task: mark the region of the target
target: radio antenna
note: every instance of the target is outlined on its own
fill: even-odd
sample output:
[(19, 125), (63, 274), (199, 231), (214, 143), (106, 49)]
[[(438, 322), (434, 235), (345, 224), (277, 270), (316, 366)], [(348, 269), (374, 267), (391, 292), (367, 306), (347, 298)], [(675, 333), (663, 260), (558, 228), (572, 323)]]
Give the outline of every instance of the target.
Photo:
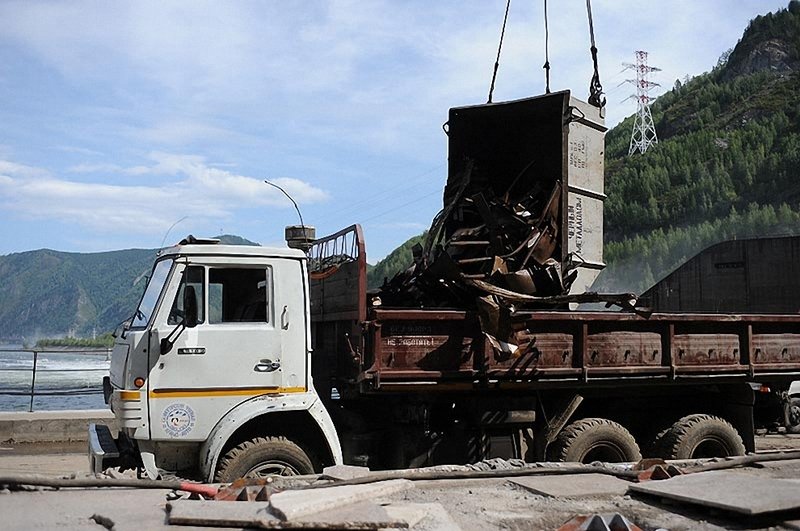
[(164, 243), (170, 232), (174, 227), (189, 217), (190, 216), (183, 216), (183, 217), (174, 222), (167, 230), (165, 233), (159, 246), (159, 254), (164, 245)]
[(265, 183), (277, 189), (283, 193), (292, 203), (298, 215), (300, 222), (301, 227), (305, 230), (305, 225), (303, 220), (302, 215), (298, 206), (294, 199), (280, 186), (268, 180), (264, 180)]

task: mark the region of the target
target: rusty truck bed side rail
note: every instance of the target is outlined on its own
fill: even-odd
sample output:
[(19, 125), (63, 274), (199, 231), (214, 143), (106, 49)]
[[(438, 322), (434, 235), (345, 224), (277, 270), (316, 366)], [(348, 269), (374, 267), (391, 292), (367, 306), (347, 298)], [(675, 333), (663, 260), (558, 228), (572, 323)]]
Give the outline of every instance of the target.
[(367, 323), (362, 375), (369, 389), (391, 388), (399, 384), (429, 383), (511, 383), (532, 387), (555, 383), (618, 381), (635, 382), (642, 379), (683, 380), (712, 377), (733, 380), (751, 380), (757, 378), (800, 379), (800, 315), (653, 314), (649, 319), (626, 313), (545, 311), (514, 315), (512, 327), (516, 344), (501, 343), (500, 348), (494, 347), (483, 336), (476, 316), (459, 311), (371, 309)]

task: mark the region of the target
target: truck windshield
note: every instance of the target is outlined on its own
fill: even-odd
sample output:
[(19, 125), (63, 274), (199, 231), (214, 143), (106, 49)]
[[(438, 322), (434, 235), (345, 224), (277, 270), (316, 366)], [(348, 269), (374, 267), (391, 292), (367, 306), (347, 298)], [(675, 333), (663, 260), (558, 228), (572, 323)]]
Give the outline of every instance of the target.
[(172, 260), (162, 260), (156, 264), (143, 296), (135, 313), (131, 325), (132, 328), (143, 327), (147, 325), (154, 310), (160, 294), (165, 283), (172, 265)]

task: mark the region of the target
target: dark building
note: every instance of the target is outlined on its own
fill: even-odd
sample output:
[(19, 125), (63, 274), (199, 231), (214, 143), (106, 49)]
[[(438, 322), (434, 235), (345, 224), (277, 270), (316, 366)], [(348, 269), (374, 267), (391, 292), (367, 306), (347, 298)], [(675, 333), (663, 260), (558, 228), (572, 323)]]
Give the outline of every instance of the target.
[(712, 246), (699, 253), (652, 287), (641, 296), (641, 303), (659, 312), (800, 313), (800, 236), (790, 236), (726, 241)]

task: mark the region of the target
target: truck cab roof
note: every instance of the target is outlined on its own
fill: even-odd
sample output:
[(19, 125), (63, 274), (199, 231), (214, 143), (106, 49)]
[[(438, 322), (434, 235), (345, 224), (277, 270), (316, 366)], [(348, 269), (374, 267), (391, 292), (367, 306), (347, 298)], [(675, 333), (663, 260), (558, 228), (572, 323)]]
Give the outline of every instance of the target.
[(303, 259), (307, 257), (302, 251), (285, 247), (273, 247), (242, 245), (232, 245), (220, 244), (218, 240), (198, 239), (193, 238), (191, 243), (184, 243), (187, 239), (178, 244), (164, 249), (159, 252), (159, 257), (184, 255), (230, 256), (232, 255), (243, 256), (264, 257), (298, 259)]

